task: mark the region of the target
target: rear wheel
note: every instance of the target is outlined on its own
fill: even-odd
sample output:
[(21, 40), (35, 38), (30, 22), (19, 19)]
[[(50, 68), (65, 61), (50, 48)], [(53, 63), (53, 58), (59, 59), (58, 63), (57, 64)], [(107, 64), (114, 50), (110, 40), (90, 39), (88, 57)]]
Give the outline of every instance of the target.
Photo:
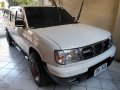
[(30, 67), (31, 72), (34, 79), (34, 80), (38, 86), (45, 86), (47, 83), (48, 85), (48, 83), (50, 79), (50, 78), (47, 74), (44, 68), (44, 66), (41, 60), (40, 59), (39, 55), (35, 52), (34, 52), (32, 53), (31, 53), (29, 57)]
[(13, 40), (10, 35), (8, 31), (6, 31), (6, 35), (7, 41), (9, 45), (9, 46), (13, 46)]

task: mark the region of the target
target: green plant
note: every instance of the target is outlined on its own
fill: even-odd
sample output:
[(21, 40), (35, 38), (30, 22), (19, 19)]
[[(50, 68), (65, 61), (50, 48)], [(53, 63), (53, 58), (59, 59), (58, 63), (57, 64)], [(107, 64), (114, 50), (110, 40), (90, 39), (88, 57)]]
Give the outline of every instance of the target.
[(1, 7), (4, 7), (5, 6), (5, 2), (1, 2), (0, 1)]
[(14, 2), (18, 5), (29, 5), (33, 3), (35, 1), (33, 0), (13, 0), (13, 2)]

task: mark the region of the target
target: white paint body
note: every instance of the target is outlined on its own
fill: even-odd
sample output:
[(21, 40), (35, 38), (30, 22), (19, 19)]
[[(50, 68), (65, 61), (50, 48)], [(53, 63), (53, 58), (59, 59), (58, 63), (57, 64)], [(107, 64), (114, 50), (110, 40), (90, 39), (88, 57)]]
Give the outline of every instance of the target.
[[(8, 31), (12, 38), (17, 44), (28, 56), (31, 54), (30, 51), (31, 49), (37, 51), (41, 58), (44, 63), (45, 61), (48, 71), (49, 72), (55, 76), (64, 78), (69, 77), (71, 77), (82, 74), (88, 71), (89, 68), (101, 62), (110, 57), (112, 59), (115, 54), (116, 49), (114, 45), (112, 45), (109, 49), (102, 53), (89, 59), (87, 59), (80, 61), (70, 63), (65, 65), (61, 65), (57, 63), (55, 59), (54, 52), (56, 50), (63, 50), (68, 49), (79, 48), (100, 42), (105, 40), (109, 38), (111, 38), (111, 33), (105, 30), (95, 27), (84, 24), (77, 23), (72, 24), (60, 25), (48, 27), (33, 29), (29, 28), (26, 15), (24, 10), (23, 7), (20, 11), (20, 13), (22, 9), (22, 15), (24, 18), (25, 25), (22, 29), (22, 27), (16, 27), (15, 24), (15, 17), (11, 18), (11, 21), (9, 21), (10, 19), (9, 20), (10, 15), (7, 15), (9, 16), (5, 18), (7, 19), (6, 21), (8, 25), (6, 26)], [(102, 45), (102, 49), (103, 47), (103, 43), (101, 43)], [(13, 15), (15, 14), (14, 12)], [(94, 51), (93, 53), (95, 53)]]
[[(85, 46), (101, 41), (106, 39), (110, 37), (112, 35), (109, 32), (102, 29), (98, 28), (83, 24), (73, 24), (69, 25), (66, 25), (50, 27), (46, 28), (34, 29), (32, 31), (40, 36), (44, 36), (48, 39), (54, 42), (55, 45), (53, 46), (49, 46), (54, 48), (54, 50), (60, 50), (76, 48)], [(73, 63), (65, 65), (53, 64), (55, 65), (47, 64), (47, 69), (48, 67), (49, 72), (56, 76), (61, 77), (69, 77), (74, 76), (80, 74), (81, 74), (88, 71), (88, 67), (89, 68), (106, 59), (109, 57), (113, 57), (115, 53), (116, 49), (115, 46), (112, 46), (110, 49), (99, 55), (87, 60)], [(61, 48), (55, 48), (54, 46), (56, 45), (60, 47)], [(54, 62), (55, 62), (55, 59), (51, 61)], [(48, 51), (43, 51), (46, 52)], [(46, 55), (47, 57), (47, 54)]]
[(41, 58), (46, 64), (49, 72), (56, 76), (61, 77), (69, 77), (78, 75), (88, 71), (88, 68), (93, 66), (94, 65), (95, 65), (109, 57), (113, 57), (115, 53), (116, 49), (114, 46), (113, 46), (106, 51), (92, 58), (86, 60), (63, 65), (58, 64), (55, 60), (54, 53), (55, 50), (62, 50), (67, 49), (78, 48), (90, 45), (107, 39), (111, 37), (111, 35), (109, 32), (99, 28), (83, 24), (71, 24), (54, 26), (42, 28), (34, 29), (30, 29), (28, 26), (27, 20), (24, 12), (23, 15), (25, 17), (24, 20), (26, 26), (25, 28), (17, 27), (15, 26), (14, 19), (12, 22), (8, 21), (7, 22), (6, 27), (13, 39), (21, 48), (28, 56), (30, 48), (34, 48), (39, 54), (41, 57)]

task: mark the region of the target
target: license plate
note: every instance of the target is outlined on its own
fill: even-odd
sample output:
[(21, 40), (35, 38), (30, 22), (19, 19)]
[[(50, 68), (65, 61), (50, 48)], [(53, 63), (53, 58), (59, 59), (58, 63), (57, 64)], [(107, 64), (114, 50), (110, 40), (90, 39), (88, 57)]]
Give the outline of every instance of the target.
[(95, 69), (94, 74), (94, 76), (98, 75), (98, 74), (107, 69), (107, 63), (104, 64)]

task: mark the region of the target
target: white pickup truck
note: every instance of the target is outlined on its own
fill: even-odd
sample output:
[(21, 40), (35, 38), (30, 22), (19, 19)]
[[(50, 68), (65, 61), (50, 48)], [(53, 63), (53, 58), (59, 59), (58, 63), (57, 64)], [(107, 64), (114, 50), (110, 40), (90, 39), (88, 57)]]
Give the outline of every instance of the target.
[(6, 22), (6, 34), (7, 40), (10, 46), (17, 45), (25, 54), (25, 55), (29, 57), (28, 59), (30, 63), (30, 68), (34, 79), (36, 83), (40, 86), (46, 85), (49, 81), (51, 78), (55, 81), (63, 85), (70, 84), (75, 82), (79, 82), (82, 78), (88, 78), (92, 76), (95, 76), (107, 68), (111, 63), (113, 61), (116, 49), (114, 45), (112, 43), (112, 38), (111, 33), (102, 29), (88, 25), (80, 23), (76, 23), (74, 19), (66, 10), (62, 8), (50, 7), (21, 7), (21, 9), (20, 9), (15, 13), (11, 11), (5, 14), (4, 15)]

